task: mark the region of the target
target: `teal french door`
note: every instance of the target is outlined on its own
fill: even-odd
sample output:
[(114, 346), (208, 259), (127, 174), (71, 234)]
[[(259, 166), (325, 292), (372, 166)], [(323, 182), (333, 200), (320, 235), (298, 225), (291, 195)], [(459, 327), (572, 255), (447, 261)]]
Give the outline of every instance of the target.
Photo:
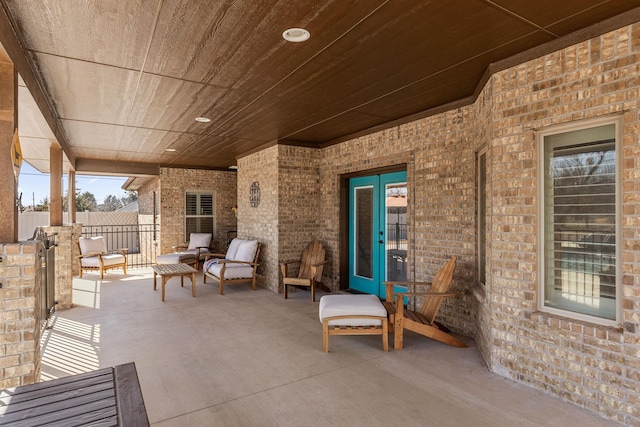
[(392, 173), (353, 178), (349, 182), (349, 287), (356, 291), (377, 295), (384, 298), (385, 292), (383, 282), (387, 280), (407, 280), (407, 176), (405, 171)]

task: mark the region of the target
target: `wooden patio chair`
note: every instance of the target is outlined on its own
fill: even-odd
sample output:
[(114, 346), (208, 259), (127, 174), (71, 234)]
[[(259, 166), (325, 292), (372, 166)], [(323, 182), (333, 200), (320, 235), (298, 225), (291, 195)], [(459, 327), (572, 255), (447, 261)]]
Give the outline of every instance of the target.
[[(319, 241), (315, 240), (303, 251), (300, 260), (285, 262), (280, 264), (283, 277), (284, 291), (284, 298), (288, 299), (288, 286), (294, 286), (309, 287), (311, 291), (311, 296), (312, 302), (315, 302), (315, 292), (316, 284), (322, 281), (323, 266), (328, 262), (325, 258), (325, 251)], [(289, 265), (300, 264), (297, 277), (288, 277), (288, 271)]]
[[(389, 315), (390, 322), (393, 326), (394, 336), (394, 349), (403, 349), (403, 330), (409, 330), (449, 345), (462, 348), (467, 347), (465, 343), (452, 336), (444, 326), (438, 324), (435, 319), (444, 298), (456, 297), (456, 293), (448, 292), (451, 283), (456, 263), (456, 257), (453, 257), (440, 268), (431, 282), (420, 282), (390, 281), (384, 282), (386, 287), (386, 299), (383, 303)], [(404, 297), (420, 296), (424, 298), (421, 306), (418, 311), (407, 310), (404, 306)], [(408, 292), (394, 292), (394, 286), (408, 287)], [(424, 292), (416, 291), (417, 287), (429, 287), (428, 291)]]
[(226, 254), (209, 254), (203, 265), (203, 283), (206, 283), (207, 277), (219, 282), (220, 290), (220, 295), (224, 295), (224, 286), (229, 283), (244, 282), (251, 282), (252, 289), (256, 291), (256, 275), (259, 264), (257, 263), (261, 248), (261, 244), (255, 240), (247, 240), (234, 238), (229, 245)]
[(212, 234), (210, 233), (190, 233), (190, 237), (188, 245), (180, 245), (174, 246), (171, 248), (182, 250), (174, 253), (186, 255), (190, 254), (195, 257), (195, 264), (194, 268), (199, 269), (200, 262), (204, 262), (207, 256), (211, 254)]
[(129, 248), (123, 248), (112, 251), (107, 251), (106, 243), (103, 236), (97, 236), (93, 237), (80, 237), (78, 241), (79, 252), (80, 268), (79, 277), (82, 278), (83, 270), (99, 270), (101, 279), (103, 279), (105, 271), (116, 268), (122, 268), (125, 275), (127, 274), (127, 259), (126, 254)]

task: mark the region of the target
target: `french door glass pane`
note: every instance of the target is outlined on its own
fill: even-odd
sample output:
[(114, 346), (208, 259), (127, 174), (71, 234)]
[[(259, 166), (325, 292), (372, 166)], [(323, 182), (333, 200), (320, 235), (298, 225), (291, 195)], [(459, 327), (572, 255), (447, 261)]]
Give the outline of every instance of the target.
[(355, 240), (354, 244), (355, 262), (355, 271), (357, 276), (369, 278), (373, 278), (373, 187), (361, 187), (355, 189)]
[(386, 225), (386, 233), (385, 258), (387, 263), (386, 274), (386, 280), (407, 281), (407, 188), (406, 183), (388, 184), (385, 189), (386, 203), (385, 221)]

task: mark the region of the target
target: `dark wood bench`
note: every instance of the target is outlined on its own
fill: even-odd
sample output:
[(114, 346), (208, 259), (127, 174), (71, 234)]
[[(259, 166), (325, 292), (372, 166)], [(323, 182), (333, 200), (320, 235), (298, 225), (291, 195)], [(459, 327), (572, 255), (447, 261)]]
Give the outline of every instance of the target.
[(134, 362), (105, 369), (0, 391), (0, 425), (13, 427), (38, 425), (55, 426), (87, 425), (98, 426), (134, 426), (147, 427), (149, 423)]

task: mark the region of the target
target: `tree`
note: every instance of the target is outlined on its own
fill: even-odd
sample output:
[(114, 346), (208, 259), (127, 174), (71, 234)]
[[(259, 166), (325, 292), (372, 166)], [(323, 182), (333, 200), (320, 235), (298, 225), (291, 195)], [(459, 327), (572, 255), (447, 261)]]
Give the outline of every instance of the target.
[(94, 195), (87, 191), (81, 193), (78, 191), (76, 195), (76, 209), (78, 212), (87, 211), (97, 211), (97, 202)]
[(48, 197), (44, 197), (35, 207), (34, 205), (34, 211), (41, 212), (48, 212), (49, 210), (49, 201)]
[(125, 206), (133, 202), (137, 201), (138, 197), (137, 192), (132, 191), (128, 191), (126, 196), (122, 196), (121, 200), (124, 206)]
[(107, 212), (112, 212), (117, 210), (124, 206), (123, 201), (119, 198), (116, 196), (112, 195), (108, 195), (105, 199), (103, 204), (101, 205), (100, 206), (100, 211)]

